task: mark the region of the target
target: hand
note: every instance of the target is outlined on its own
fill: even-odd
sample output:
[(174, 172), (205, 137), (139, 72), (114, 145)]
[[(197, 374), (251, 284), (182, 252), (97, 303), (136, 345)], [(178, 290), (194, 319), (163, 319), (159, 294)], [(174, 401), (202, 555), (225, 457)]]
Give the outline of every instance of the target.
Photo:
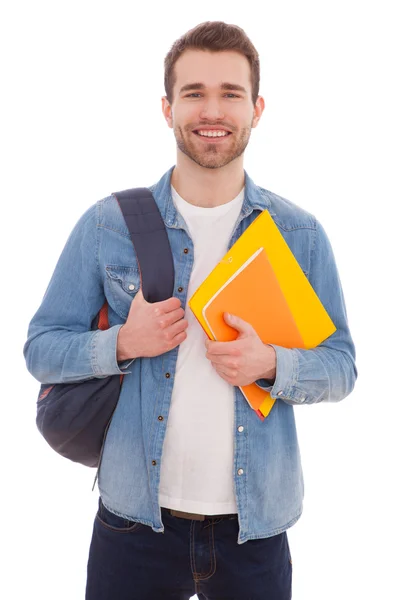
[(187, 335), (185, 330), (188, 326), (188, 321), (184, 318), (184, 311), (178, 298), (172, 297), (162, 302), (148, 303), (144, 298), (140, 288), (132, 301), (126, 323), (120, 328), (117, 341), (117, 360), (121, 361), (138, 357), (153, 357), (164, 353), (176, 347), (186, 339)]
[(205, 344), (207, 349), (206, 357), (211, 361), (218, 374), (227, 382), (235, 386), (245, 386), (261, 378), (274, 379), (276, 374), (276, 353), (272, 346), (264, 344), (252, 326), (238, 316), (230, 316), (224, 312), (224, 319), (227, 324), (237, 330), (239, 334), (236, 340), (227, 342), (222, 342), (206, 340)]

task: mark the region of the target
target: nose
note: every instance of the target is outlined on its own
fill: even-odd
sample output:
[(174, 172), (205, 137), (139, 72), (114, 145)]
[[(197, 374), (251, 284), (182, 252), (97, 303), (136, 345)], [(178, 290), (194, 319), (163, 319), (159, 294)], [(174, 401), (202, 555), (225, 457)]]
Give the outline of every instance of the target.
[(211, 97), (204, 99), (204, 101), (201, 108), (200, 115), (199, 115), (201, 119), (212, 120), (219, 120), (224, 118), (224, 113), (218, 98), (209, 98)]

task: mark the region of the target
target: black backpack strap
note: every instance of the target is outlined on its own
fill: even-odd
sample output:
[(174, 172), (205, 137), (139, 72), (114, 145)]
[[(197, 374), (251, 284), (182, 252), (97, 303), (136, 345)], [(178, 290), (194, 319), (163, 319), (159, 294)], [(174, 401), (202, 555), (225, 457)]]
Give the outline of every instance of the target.
[(142, 292), (147, 302), (158, 302), (169, 298), (173, 295), (174, 285), (174, 267), (173, 258), (165, 225), (151, 191), (147, 188), (137, 188), (114, 193), (126, 222), (134, 247), (139, 264)]

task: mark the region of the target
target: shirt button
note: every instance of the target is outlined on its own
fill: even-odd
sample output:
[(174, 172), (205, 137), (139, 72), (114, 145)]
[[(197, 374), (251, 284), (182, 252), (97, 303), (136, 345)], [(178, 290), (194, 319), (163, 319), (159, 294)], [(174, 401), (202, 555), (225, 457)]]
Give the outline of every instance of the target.
[(159, 415), (161, 416), (158, 416), (158, 420), (161, 421), (163, 421), (163, 416)]
[(135, 285), (134, 284), (130, 284), (129, 286), (129, 290), (134, 290), (135, 289)]
[(170, 374), (168, 371), (165, 375), (166, 378), (170, 378)]
[(282, 396), (283, 395), (283, 391), (281, 389), (277, 394), (278, 396)]
[(244, 473), (243, 469), (239, 469), (238, 471), (238, 475), (242, 475)]
[(152, 460), (152, 464), (154, 467), (157, 463), (155, 460)]
[(186, 254), (189, 252), (188, 248), (185, 248), (184, 251), (185, 255)]
[(179, 287), (178, 290), (178, 292), (182, 292), (184, 288), (183, 287)]
[(239, 432), (243, 432), (244, 431), (244, 427), (243, 426), (239, 426), (238, 429)]

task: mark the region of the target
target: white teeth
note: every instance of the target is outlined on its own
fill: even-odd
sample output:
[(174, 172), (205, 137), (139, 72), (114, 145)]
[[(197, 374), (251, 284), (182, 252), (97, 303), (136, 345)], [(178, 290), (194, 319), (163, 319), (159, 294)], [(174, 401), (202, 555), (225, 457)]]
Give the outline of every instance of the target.
[(228, 134), (228, 132), (220, 130), (216, 131), (207, 131), (201, 130), (197, 132), (199, 133), (197, 134), (208, 137), (220, 137), (227, 136)]

